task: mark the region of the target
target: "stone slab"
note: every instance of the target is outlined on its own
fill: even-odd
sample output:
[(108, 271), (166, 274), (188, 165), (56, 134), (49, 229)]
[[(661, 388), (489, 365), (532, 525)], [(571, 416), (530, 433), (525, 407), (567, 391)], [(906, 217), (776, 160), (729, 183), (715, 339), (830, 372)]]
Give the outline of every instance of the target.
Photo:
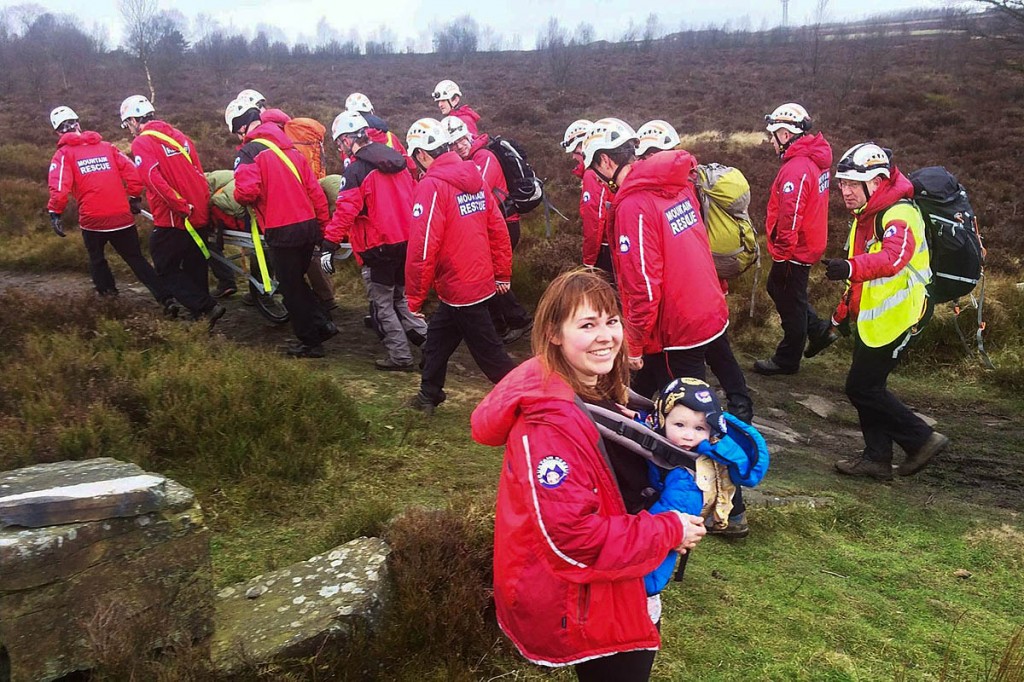
[[(98, 642), (110, 645), (125, 640), (142, 652), (182, 641), (205, 642), (212, 630), (213, 594), (208, 531), (194, 494), (176, 482), (144, 472), (136, 466), (107, 459), (97, 461), (60, 463), (0, 474), (6, 487), (0, 494), (8, 498), (33, 500), (52, 496), (32, 496), (32, 481), (45, 482), (44, 491), (102, 484), (101, 490), (144, 490), (158, 479), (159, 501), (155, 509), (135, 516), (120, 516), (35, 528), (12, 526), (0, 528), (0, 653), (0, 681), (34, 682), (58, 679), (75, 671), (90, 669), (96, 659)], [(122, 481), (135, 478), (129, 486), (108, 486), (102, 481)], [(122, 506), (117, 513), (131, 511)]]
[(38, 465), (0, 474), (0, 528), (14, 526), (37, 528), (72, 523), (122, 517), (133, 517), (163, 509), (166, 497), (166, 481), (164, 477), (146, 473), (137, 465), (108, 458), (101, 458), (79, 462), (62, 462)]
[(248, 581), (225, 588), (218, 593), (215, 611), (215, 629), (211, 644), (211, 654), (216, 669), (223, 674), (233, 673), (253, 663), (263, 663), (307, 655), (314, 652), (327, 640), (343, 639), (354, 623), (360, 621), (371, 626), (377, 621), (387, 584), (387, 557), (390, 550), (383, 540), (363, 537), (278, 571), (254, 577)]
[(815, 508), (830, 507), (833, 503), (832, 498), (797, 495), (775, 495), (769, 492), (753, 489), (744, 489), (743, 493), (744, 503), (750, 508), (767, 507), (798, 507)]

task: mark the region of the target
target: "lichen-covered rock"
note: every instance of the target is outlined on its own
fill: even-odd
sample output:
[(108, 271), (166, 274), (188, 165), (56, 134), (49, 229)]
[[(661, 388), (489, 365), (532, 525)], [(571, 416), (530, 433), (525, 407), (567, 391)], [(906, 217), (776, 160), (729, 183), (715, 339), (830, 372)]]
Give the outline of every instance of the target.
[(216, 669), (225, 673), (236, 672), (245, 665), (302, 656), (313, 652), (327, 639), (343, 638), (355, 621), (372, 627), (378, 618), (387, 582), (385, 562), (390, 548), (378, 538), (359, 538), (325, 553), (275, 572), (262, 575), (221, 590), (217, 597), (214, 634), (211, 644), (211, 653)]
[[(0, 527), (0, 646), (9, 658), (11, 681), (51, 680), (75, 671), (93, 667), (105, 647), (133, 646), (143, 650), (164, 646), (173, 641), (201, 641), (209, 636), (212, 620), (212, 587), (208, 532), (194, 494), (176, 482), (147, 474), (137, 466), (107, 459), (82, 463), (71, 462), (29, 467), (38, 471), (3, 473), (1, 481), (39, 481), (41, 485), (73, 486), (75, 472), (102, 471), (111, 480), (147, 478), (160, 479), (158, 495), (144, 496), (152, 510), (135, 516), (120, 516), (38, 528)], [(123, 513), (137, 502), (120, 501), (114, 495), (103, 504)], [(124, 488), (131, 496), (141, 488), (131, 485)]]

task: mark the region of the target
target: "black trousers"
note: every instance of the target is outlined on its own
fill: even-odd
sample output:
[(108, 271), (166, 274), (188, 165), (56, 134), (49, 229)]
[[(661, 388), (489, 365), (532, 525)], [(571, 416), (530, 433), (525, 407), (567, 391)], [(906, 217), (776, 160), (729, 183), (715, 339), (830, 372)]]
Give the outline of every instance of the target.
[(753, 419), (753, 403), (741, 368), (733, 353), (728, 339), (727, 332), (723, 332), (720, 336), (707, 344), (705, 348), (705, 359), (712, 372), (718, 380), (727, 397), (728, 411), (738, 418), (748, 423)]
[(578, 664), (574, 667), (579, 682), (645, 682), (649, 679), (657, 651), (639, 650), (619, 653), (595, 659)]
[(887, 380), (890, 374), (898, 365), (900, 356), (908, 345), (910, 339), (909, 330), (888, 345), (878, 348), (872, 348), (865, 345), (857, 334), (854, 339), (853, 357), (845, 386), (846, 394), (857, 411), (865, 444), (863, 455), (868, 460), (891, 463), (893, 458), (893, 441), (908, 453), (916, 452), (931, 435), (932, 429), (887, 389)]
[(813, 307), (809, 305), (807, 291), (810, 266), (796, 264), (788, 262), (773, 262), (767, 281), (767, 292), (774, 302), (781, 321), (783, 336), (772, 359), (781, 368), (788, 370), (798, 370), (808, 335), (816, 336), (827, 331), (829, 321), (820, 319)]
[(142, 254), (137, 228), (133, 225), (123, 229), (111, 231), (80, 230), (89, 258), (89, 272), (97, 292), (102, 295), (115, 292), (116, 288), (114, 277), (105, 256), (105, 247), (109, 243), (141, 282), (146, 286), (157, 301), (164, 304), (171, 296), (151, 264)]
[(207, 279), (207, 264), (199, 248), (187, 231), (168, 227), (155, 227), (150, 238), (150, 249), (156, 271), (168, 291), (195, 316), (205, 313), (214, 307), (215, 303), (209, 293)]
[(606, 244), (602, 244), (599, 250), (599, 254), (595, 263), (595, 267), (607, 273), (610, 277), (614, 285), (615, 280), (613, 265), (613, 261), (611, 253), (610, 246)]
[(283, 303), (288, 312), (293, 331), (301, 343), (310, 346), (317, 346), (323, 341), (322, 328), (329, 322), (329, 317), (317, 300), (305, 277), (306, 270), (309, 268), (315, 244), (311, 241), (305, 244), (285, 245), (268, 245), (267, 252), (283, 299)]
[[(490, 299), (488, 307), (492, 318), (493, 324), (499, 335), (502, 336), (511, 329), (518, 329), (528, 325), (529, 316), (512, 291), (505, 294), (497, 294)], [(521, 231), (520, 221), (505, 222), (513, 252), (520, 241)]]
[(452, 306), (442, 302), (429, 319), (426, 340), (423, 349), (424, 362), (421, 379), (421, 392), (437, 404), (441, 403), (446, 377), (448, 361), (463, 340), (478, 366), (492, 383), (497, 383), (517, 365), (505, 351), (500, 338), (494, 328), (488, 310), (488, 300), (468, 306)]
[[(706, 362), (710, 348), (718, 339), (702, 346), (683, 350), (672, 350), (643, 356), (644, 366), (634, 377), (630, 388), (648, 398), (654, 398), (659, 391), (673, 379), (681, 377), (692, 377), (703, 381), (706, 380)], [(745, 512), (745, 503), (743, 499), (741, 486), (737, 486), (733, 499), (733, 507), (729, 518), (734, 518)], [(723, 349), (719, 346), (710, 352), (718, 356), (715, 361), (722, 362)], [(733, 363), (745, 390), (746, 386), (742, 373), (733, 357)], [(730, 382), (736, 381), (730, 370), (722, 369)], [(728, 395), (728, 390), (721, 376), (716, 374)], [(731, 351), (726, 340), (725, 345), (731, 357)], [(718, 338), (724, 338), (725, 334)]]

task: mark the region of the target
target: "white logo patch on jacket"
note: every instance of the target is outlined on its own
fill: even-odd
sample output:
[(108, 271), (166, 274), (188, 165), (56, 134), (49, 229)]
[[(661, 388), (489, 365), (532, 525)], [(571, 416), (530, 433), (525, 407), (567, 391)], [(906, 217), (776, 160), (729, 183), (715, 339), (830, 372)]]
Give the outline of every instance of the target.
[(624, 254), (630, 252), (631, 244), (629, 238), (624, 235), (619, 237), (619, 251)]
[(696, 212), (692, 204), (688, 198), (668, 208), (664, 213), (674, 237), (696, 225), (698, 221)]
[(584, 191), (582, 197), (582, 202), (584, 203), (588, 203), (591, 197), (589, 191)]
[(421, 203), (416, 203), (412, 209), (412, 216), (417, 219), (423, 212), (423, 207)]
[(456, 195), (456, 198), (459, 209), (460, 216), (465, 216), (484, 211), (486, 207), (485, 192), (482, 190), (474, 194), (464, 193)]
[(788, 181), (783, 185), (782, 189), (782, 193), (790, 193), (794, 191), (795, 187), (793, 183)]
[(555, 456), (547, 456), (541, 460), (537, 467), (536, 472), (537, 479), (541, 486), (547, 489), (554, 489), (560, 486), (566, 479), (569, 473), (569, 465), (562, 458)]

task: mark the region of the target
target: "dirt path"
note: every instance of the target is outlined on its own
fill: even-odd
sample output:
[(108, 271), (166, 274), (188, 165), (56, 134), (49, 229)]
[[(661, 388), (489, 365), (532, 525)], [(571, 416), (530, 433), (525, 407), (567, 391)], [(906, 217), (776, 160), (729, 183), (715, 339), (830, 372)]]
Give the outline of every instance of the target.
[[(785, 474), (793, 492), (801, 492), (801, 484), (812, 490), (832, 487), (855, 490), (857, 485), (873, 484), (835, 476), (831, 463), (863, 447), (855, 412), (842, 393), (843, 375), (818, 365), (809, 362), (799, 375), (767, 378), (748, 372), (747, 377), (756, 405), (755, 423), (762, 429), (773, 453), (772, 471)], [(954, 497), (963, 501), (1014, 509), (1024, 509), (1024, 422), (1019, 414), (1006, 413), (995, 406), (935, 403), (911, 406), (937, 423), (937, 428), (952, 438), (953, 444), (935, 462), (913, 478), (898, 479), (889, 486), (912, 499), (926, 502), (937, 495)], [(375, 335), (362, 324), (366, 305), (360, 296), (339, 294), (340, 306), (332, 315), (341, 333), (326, 344), (328, 358), (370, 363), (383, 352)], [(276, 325), (264, 319), (254, 307), (243, 305), (241, 293), (222, 301), (229, 311), (217, 326), (216, 333), (238, 343), (281, 349), (294, 340), (289, 325)], [(87, 275), (65, 272), (43, 274), (0, 271), (0, 296), (11, 288), (56, 296), (90, 293), (92, 287)], [(457, 390), (459, 380), (485, 391), (487, 383), (464, 348), (460, 348), (450, 364), (450, 384)], [(142, 284), (119, 278), (120, 297), (158, 314), (159, 310)], [(516, 359), (526, 359), (530, 347), (524, 338), (509, 349)], [(741, 364), (745, 367), (753, 360), (738, 352)]]

